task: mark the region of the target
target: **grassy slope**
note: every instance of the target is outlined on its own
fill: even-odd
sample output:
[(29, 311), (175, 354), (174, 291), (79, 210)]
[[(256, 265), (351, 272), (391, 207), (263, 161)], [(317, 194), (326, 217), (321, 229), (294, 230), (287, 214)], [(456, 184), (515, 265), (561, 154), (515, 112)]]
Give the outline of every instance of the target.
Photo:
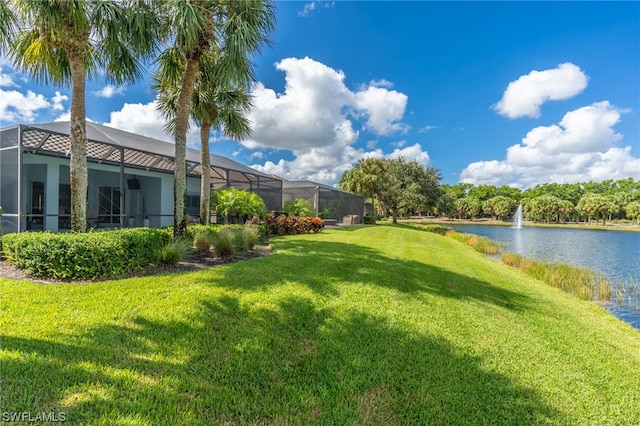
[(640, 333), (600, 309), (532, 280), (506, 266), (490, 261), (455, 240), (401, 226), (340, 228), (313, 235), (272, 239), (276, 255), (201, 271), (83, 285), (39, 285), (0, 279), (0, 411), (64, 411), (70, 424), (213, 424), (217, 423), (432, 424), (639, 424), (640, 416)]

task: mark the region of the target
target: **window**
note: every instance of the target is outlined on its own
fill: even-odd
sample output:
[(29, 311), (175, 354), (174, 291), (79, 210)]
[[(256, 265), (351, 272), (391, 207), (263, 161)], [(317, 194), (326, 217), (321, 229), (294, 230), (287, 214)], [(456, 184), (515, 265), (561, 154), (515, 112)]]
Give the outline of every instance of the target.
[(199, 217), (200, 201), (200, 195), (186, 195), (186, 213), (193, 218)]
[(100, 223), (120, 223), (120, 215), (121, 211), (120, 206), (120, 187), (99, 187), (99, 204), (98, 219)]

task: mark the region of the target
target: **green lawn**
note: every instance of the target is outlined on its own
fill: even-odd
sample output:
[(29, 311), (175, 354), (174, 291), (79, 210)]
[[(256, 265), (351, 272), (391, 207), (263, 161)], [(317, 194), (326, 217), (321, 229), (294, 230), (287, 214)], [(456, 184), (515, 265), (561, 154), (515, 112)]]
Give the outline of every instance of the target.
[(0, 412), (65, 412), (68, 424), (124, 425), (233, 424), (528, 424), (623, 425), (640, 424), (640, 333), (599, 308), (533, 280), (505, 265), (486, 259), (471, 248), (449, 238), (403, 226), (382, 225), (333, 229), (318, 234), (272, 239), (275, 255), (205, 270), (88, 284), (41, 285), (0, 279)]

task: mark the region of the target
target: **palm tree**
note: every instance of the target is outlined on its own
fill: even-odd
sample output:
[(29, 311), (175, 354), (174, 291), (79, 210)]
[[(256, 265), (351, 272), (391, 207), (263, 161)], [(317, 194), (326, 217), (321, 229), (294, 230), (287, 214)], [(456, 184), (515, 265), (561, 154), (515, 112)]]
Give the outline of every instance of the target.
[(375, 206), (375, 202), (377, 195), (377, 190), (381, 181), (384, 177), (383, 174), (387, 167), (388, 161), (376, 158), (370, 158), (359, 161), (354, 168), (346, 172), (341, 178), (339, 182), (339, 187), (344, 190), (354, 192), (371, 198), (372, 202), (373, 218), (373, 223), (375, 224), (376, 211)]
[(202, 58), (208, 52), (220, 52), (220, 62), (216, 72), (224, 76), (234, 72), (241, 82), (253, 79), (253, 71), (249, 56), (259, 51), (263, 45), (268, 43), (267, 36), (275, 26), (275, 18), (274, 7), (270, 0), (173, 0), (164, 4), (162, 11), (166, 24), (162, 26), (168, 30), (164, 36), (174, 44), (161, 54), (155, 81), (180, 81), (179, 89), (172, 128), (175, 145), (174, 224), (174, 237), (186, 236), (186, 139), (192, 107), (193, 94)]
[[(87, 139), (86, 130), (85, 85), (87, 77), (105, 76), (107, 80), (122, 84), (133, 81), (141, 75), (140, 59), (150, 53), (155, 37), (154, 29), (159, 27), (155, 22), (154, 13), (144, 0), (119, 1), (87, 0), (66, 1), (56, 0), (11, 0), (0, 7), (2, 47), (6, 48), (15, 65), (29, 73), (32, 77), (42, 82), (70, 86), (72, 91), (70, 117), (70, 152), (71, 222), (72, 230), (82, 232), (86, 230), (87, 189), (88, 185), (86, 150)], [(6, 25), (5, 18), (10, 25)]]
[[(246, 87), (246, 83), (236, 81), (238, 76), (232, 75), (221, 75), (216, 68), (219, 62), (217, 53), (210, 51), (202, 56), (192, 99), (191, 114), (194, 120), (200, 124), (201, 158), (202, 169), (200, 207), (200, 224), (208, 224), (210, 216), (211, 186), (209, 140), (210, 133), (212, 128), (219, 130), (227, 137), (233, 139), (241, 139), (249, 135), (251, 130), (249, 121), (246, 116), (251, 106), (251, 96), (242, 87)], [(180, 89), (180, 81), (159, 81), (156, 74), (156, 80), (153, 87), (158, 93), (158, 108), (168, 120), (168, 130), (172, 133), (175, 126), (175, 116)], [(181, 64), (164, 64), (179, 69), (184, 67), (185, 59), (176, 55), (166, 59), (181, 59)]]

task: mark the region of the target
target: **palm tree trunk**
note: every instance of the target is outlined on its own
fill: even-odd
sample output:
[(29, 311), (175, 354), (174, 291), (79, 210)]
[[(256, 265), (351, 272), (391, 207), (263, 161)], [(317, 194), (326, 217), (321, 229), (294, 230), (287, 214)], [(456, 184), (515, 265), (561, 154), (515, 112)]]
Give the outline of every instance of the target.
[(179, 97), (177, 103), (177, 108), (175, 120), (175, 161), (174, 184), (174, 238), (183, 237), (187, 235), (186, 211), (186, 144), (189, 116), (192, 96), (195, 84), (199, 63), (199, 59), (187, 59), (186, 67)]
[(200, 138), (201, 140), (201, 161), (202, 169), (201, 186), (200, 209), (200, 223), (204, 225), (209, 224), (210, 218), (211, 179), (210, 170), (209, 136), (211, 127), (210, 123), (201, 122)]
[(70, 162), (71, 217), (71, 230), (78, 232), (85, 232), (87, 225), (86, 217), (87, 203), (88, 173), (87, 169), (86, 148), (87, 141), (86, 134), (85, 83), (85, 68), (82, 56), (78, 58), (69, 56), (70, 61), (72, 85), (72, 95), (70, 115), (70, 143), (71, 147)]

